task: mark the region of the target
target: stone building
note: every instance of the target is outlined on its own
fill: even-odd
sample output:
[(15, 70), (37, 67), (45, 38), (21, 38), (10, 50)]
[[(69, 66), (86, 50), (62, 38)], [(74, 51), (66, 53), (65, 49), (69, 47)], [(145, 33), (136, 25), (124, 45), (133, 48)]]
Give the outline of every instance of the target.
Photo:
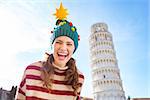
[(108, 30), (108, 28), (107, 24), (103, 23), (97, 23), (91, 26), (91, 33), (92, 33), (89, 38), (90, 50), (91, 66), (92, 72), (93, 90), (94, 100), (126, 100), (125, 95), (125, 93), (123, 89), (122, 81), (120, 75), (120, 69), (119, 71), (116, 55), (116, 51), (115, 51), (113, 42), (112, 35)]

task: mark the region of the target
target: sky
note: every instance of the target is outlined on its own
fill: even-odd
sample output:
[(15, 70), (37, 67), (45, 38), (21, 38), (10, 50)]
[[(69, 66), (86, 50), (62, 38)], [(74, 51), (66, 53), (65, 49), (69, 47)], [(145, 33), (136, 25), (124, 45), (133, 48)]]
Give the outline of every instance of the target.
[(91, 26), (96, 23), (103, 22), (107, 24), (109, 32), (112, 34), (113, 38), (114, 47), (115, 49), (121, 76), (126, 97), (128, 96), (135, 97), (150, 97), (150, 82), (148, 78), (150, 77), (149, 71), (150, 71), (148, 60), (150, 60), (150, 52), (148, 52), (149, 46), (148, 47), (149, 39), (149, 27), (148, 23), (150, 22), (148, 13), (150, 9), (148, 0), (84, 0), (23, 0), (0, 0), (0, 47), (1, 45), (0, 54), (1, 67), (0, 74), (0, 87), (3, 87), (5, 89), (10, 90), (12, 85), (19, 85), (22, 78), (23, 73), (27, 65), (40, 60), (44, 60), (44, 52), (52, 52), (50, 45), (50, 31), (55, 27), (55, 23), (56, 19), (53, 15), (58, 7), (61, 1), (62, 1), (65, 8), (67, 8), (69, 13), (67, 20), (71, 21), (76, 27), (81, 39), (79, 43), (79, 47), (73, 56), (76, 60), (78, 68), (82, 71), (85, 76), (85, 81), (82, 90), (81, 95), (88, 97), (93, 97), (92, 86), (92, 79), (90, 62), (89, 37), (91, 33)]

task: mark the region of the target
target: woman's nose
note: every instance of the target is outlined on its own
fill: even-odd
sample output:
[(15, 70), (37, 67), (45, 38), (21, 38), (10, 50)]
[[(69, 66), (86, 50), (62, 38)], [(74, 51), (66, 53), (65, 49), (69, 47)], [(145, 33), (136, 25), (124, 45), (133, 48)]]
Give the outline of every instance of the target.
[(61, 47), (61, 49), (66, 50), (67, 49), (67, 45), (66, 44), (62, 44)]

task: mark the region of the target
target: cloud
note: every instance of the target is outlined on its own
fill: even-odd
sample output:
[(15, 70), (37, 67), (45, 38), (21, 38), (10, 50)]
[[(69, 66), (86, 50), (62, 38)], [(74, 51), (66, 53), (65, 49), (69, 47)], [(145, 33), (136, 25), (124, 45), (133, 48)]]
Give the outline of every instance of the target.
[[(0, 63), (1, 68), (0, 73), (0, 86), (4, 87), (5, 88), (10, 89), (13, 84), (18, 85), (23, 73), (23, 69), (25, 69), (19, 66), (17, 61), (16, 56), (18, 53), (28, 51), (33, 49), (37, 49), (46, 48), (49, 46), (49, 36), (47, 28), (41, 20), (39, 20), (37, 16), (34, 15), (38, 15), (33, 13), (33, 8), (29, 7), (26, 7), (29, 9), (24, 9), (24, 7), (19, 7), (24, 5), (20, 5), (15, 6), (15, 4), (12, 6), (5, 6), (5, 4), (2, 4), (4, 5), (0, 7), (0, 28), (1, 26), (0, 33), (0, 47), (1, 45), (0, 54), (1, 55), (0, 57), (1, 65)], [(20, 79), (16, 79), (19, 75)], [(9, 86), (5, 84), (9, 83)]]

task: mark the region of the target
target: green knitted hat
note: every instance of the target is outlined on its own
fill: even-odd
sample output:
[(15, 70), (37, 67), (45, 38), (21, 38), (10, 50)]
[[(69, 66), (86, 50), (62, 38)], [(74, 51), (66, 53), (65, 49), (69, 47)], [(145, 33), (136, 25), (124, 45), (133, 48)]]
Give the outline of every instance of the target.
[(75, 52), (78, 46), (78, 34), (76, 30), (75, 26), (73, 26), (71, 22), (69, 22), (66, 20), (57, 20), (56, 24), (57, 26), (57, 28), (54, 28), (54, 30), (52, 36), (52, 40), (51, 38), (52, 42), (52, 45), (54, 41), (57, 37), (62, 36), (66, 36), (70, 38), (74, 41), (75, 48), (74, 52)]
[(67, 14), (68, 16), (67, 9), (64, 8), (61, 2), (60, 7), (59, 9), (56, 9), (56, 13), (54, 15), (57, 17), (55, 18), (59, 20), (56, 21), (56, 25), (57, 27), (53, 29), (55, 30), (50, 32), (53, 33), (52, 36), (51, 41), (53, 45), (55, 39), (60, 36), (66, 36), (70, 38), (74, 41), (75, 48), (74, 52), (75, 52), (78, 46), (79, 34), (78, 36), (77, 29), (73, 25), (72, 23), (67, 21), (66, 19), (65, 21)]

